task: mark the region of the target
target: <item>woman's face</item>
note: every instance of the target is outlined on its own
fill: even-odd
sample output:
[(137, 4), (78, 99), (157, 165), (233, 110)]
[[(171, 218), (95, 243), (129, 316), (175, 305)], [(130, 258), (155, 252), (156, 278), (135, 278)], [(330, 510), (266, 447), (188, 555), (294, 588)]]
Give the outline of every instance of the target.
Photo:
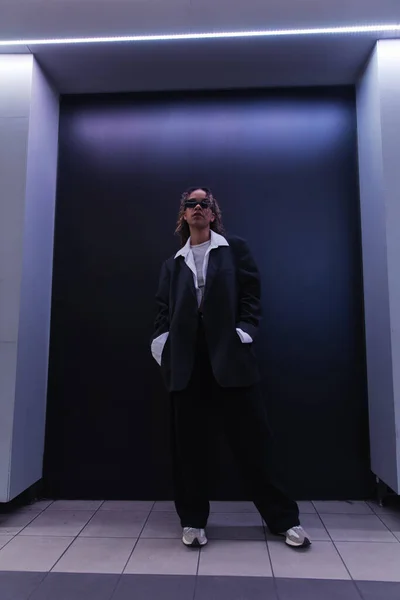
[(186, 207), (184, 217), (190, 227), (194, 227), (203, 229), (207, 227), (215, 220), (215, 216), (213, 212), (205, 190), (198, 189), (191, 192), (185, 203)]

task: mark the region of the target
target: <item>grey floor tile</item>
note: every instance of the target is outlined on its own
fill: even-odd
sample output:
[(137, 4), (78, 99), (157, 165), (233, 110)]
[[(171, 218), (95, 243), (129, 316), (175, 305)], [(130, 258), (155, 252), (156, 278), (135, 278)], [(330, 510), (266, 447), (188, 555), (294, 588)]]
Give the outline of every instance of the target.
[(210, 503), (211, 507), (211, 512), (218, 513), (256, 513), (258, 512), (255, 506), (252, 502), (246, 501), (213, 501)]
[(362, 595), (363, 600), (400, 600), (400, 583), (391, 582), (364, 581), (360, 582), (355, 582), (360, 591)]
[(315, 514), (316, 510), (314, 504), (310, 501), (299, 501), (298, 503), (299, 509), (301, 514)]
[(79, 500), (57, 500), (52, 503), (48, 508), (48, 510), (66, 510), (79, 511), (77, 510), (93, 511), (93, 512), (99, 509), (103, 503), (103, 501)]
[(382, 506), (380, 506), (377, 502), (373, 501), (368, 501), (367, 503), (374, 513), (379, 515), (384, 514), (390, 514), (400, 516), (400, 504), (387, 503)]
[(314, 542), (311, 548), (305, 550), (289, 548), (285, 543), (276, 541), (272, 542), (268, 541), (274, 575), (281, 578), (322, 579), (339, 579), (346, 580), (350, 579), (349, 575), (333, 543), (329, 542)]
[(193, 600), (196, 579), (195, 576), (159, 575), (123, 575), (120, 580), (112, 600)]
[(351, 575), (355, 580), (376, 581), (393, 581), (400, 582), (400, 544), (378, 543), (367, 544), (360, 542), (337, 542), (336, 546), (346, 565)]
[(220, 541), (218, 540), (201, 549), (198, 575), (223, 576), (245, 576), (268, 577), (272, 576), (271, 566), (267, 547), (265, 542), (257, 541)]
[(84, 573), (97, 573), (118, 574), (122, 573), (136, 543), (136, 539), (122, 538), (87, 538), (81, 537), (76, 539), (66, 552), (52, 569), (53, 572)]
[(21, 510), (13, 513), (4, 514), (0, 514), (0, 535), (13, 536), (18, 534), (24, 528), (28, 525), (36, 518), (42, 513), (32, 510), (30, 511)]
[(187, 548), (178, 540), (166, 539), (140, 539), (137, 544), (124, 572), (127, 574), (150, 574), (173, 575), (196, 575), (199, 555), (199, 550), (195, 549)]
[(398, 540), (394, 536), (376, 515), (362, 515), (356, 514), (352, 515), (342, 514), (329, 514), (320, 516), (331, 537), (334, 541), (375, 542), (390, 542), (397, 543)]
[(217, 576), (211, 577), (207, 576), (197, 577), (196, 591), (194, 600), (278, 600), (276, 593), (273, 579), (269, 577), (229, 577)]
[(156, 501), (154, 505), (152, 511), (157, 512), (164, 511), (171, 512), (175, 511), (175, 505), (173, 501)]
[(77, 536), (93, 516), (94, 512), (81, 510), (76, 511), (66, 510), (50, 510), (48, 509), (43, 512), (20, 533), (21, 536), (54, 536), (59, 537), (64, 536), (73, 537)]
[(182, 534), (179, 518), (175, 512), (158, 512), (156, 511), (151, 513), (148, 519), (141, 535), (142, 538), (166, 538), (179, 539)]
[(154, 501), (105, 501), (101, 506), (100, 510), (118, 510), (122, 511), (126, 510), (129, 511), (146, 512), (150, 512), (155, 504)]
[(281, 579), (277, 578), (276, 583), (278, 592), (279, 600), (361, 600), (361, 596), (357, 589), (354, 581), (306, 579)]
[(373, 514), (373, 512), (366, 502), (360, 501), (314, 501), (313, 503), (317, 511), (321, 514)]
[(99, 510), (94, 516), (89, 523), (81, 533), (80, 536), (85, 537), (115, 537), (138, 538), (148, 517), (148, 512), (141, 512), (125, 510), (123, 511)]
[(383, 514), (382, 513), (378, 516), (381, 520), (390, 530), (395, 535), (398, 540), (400, 540), (400, 514), (390, 513)]
[(0, 550), (0, 571), (17, 571), (46, 572), (51, 570), (51, 569), (74, 539), (70, 537), (58, 537), (26, 536), (17, 536), (6, 546)]
[(9, 542), (13, 539), (13, 536), (6, 536), (0, 535), (0, 549), (2, 548)]
[(27, 511), (31, 510), (35, 511), (40, 512), (47, 509), (48, 508), (53, 504), (53, 500), (37, 500), (28, 505), (24, 506), (24, 509)]
[(265, 541), (265, 533), (260, 515), (257, 513), (246, 513), (214, 513), (210, 515), (207, 528), (207, 534), (210, 540), (256, 540)]
[(27, 600), (34, 591), (40, 584), (46, 574), (45, 573), (23, 572), (0, 572), (0, 598), (3, 600)]
[(28, 600), (110, 600), (119, 578), (119, 575), (101, 574), (81, 574), (49, 573), (39, 587)]

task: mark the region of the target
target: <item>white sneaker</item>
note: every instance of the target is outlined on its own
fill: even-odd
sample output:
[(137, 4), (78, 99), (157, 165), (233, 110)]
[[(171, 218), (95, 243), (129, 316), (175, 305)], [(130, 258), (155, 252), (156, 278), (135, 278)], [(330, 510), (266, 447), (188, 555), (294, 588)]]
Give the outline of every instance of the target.
[(292, 547), (300, 548), (304, 548), (308, 547), (312, 544), (308, 535), (301, 526), (295, 526), (287, 531), (283, 534), (286, 539), (286, 544)]
[(200, 529), (188, 527), (183, 528), (183, 534), (182, 541), (184, 545), (192, 547), (198, 547), (206, 545), (208, 541), (204, 529)]

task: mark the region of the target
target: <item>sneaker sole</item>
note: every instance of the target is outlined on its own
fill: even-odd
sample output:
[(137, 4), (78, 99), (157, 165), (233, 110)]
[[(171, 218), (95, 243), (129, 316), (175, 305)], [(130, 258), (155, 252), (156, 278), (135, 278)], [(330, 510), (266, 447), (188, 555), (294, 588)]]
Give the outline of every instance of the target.
[(310, 540), (308, 538), (304, 538), (306, 539), (300, 544), (298, 544), (292, 541), (287, 539), (285, 540), (287, 545), (292, 548), (302, 549), (310, 547), (312, 545)]
[(183, 540), (182, 539), (183, 544), (187, 547), (194, 548), (199, 548), (205, 546), (208, 542), (209, 541), (199, 542), (197, 538), (190, 543), (189, 543)]

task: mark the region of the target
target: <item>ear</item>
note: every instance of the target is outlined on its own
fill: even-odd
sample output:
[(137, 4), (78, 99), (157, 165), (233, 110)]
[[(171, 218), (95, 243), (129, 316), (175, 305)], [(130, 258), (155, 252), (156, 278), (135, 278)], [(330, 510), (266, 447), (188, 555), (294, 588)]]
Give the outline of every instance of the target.
[(215, 220), (215, 217), (216, 219), (214, 212), (211, 216), (210, 221), (212, 224)]

